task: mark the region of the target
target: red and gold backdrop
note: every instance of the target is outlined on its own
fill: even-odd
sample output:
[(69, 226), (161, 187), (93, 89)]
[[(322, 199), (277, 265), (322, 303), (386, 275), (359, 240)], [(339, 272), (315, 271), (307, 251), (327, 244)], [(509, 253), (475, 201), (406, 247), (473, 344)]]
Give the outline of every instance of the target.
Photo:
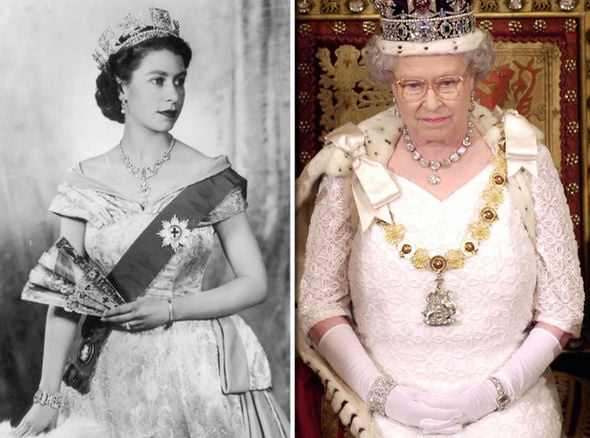
[[(545, 133), (545, 143), (551, 151), (565, 188), (577, 238), (581, 246), (588, 243), (587, 198), (587, 124), (585, 93), (587, 75), (584, 56), (586, 45), (585, 36), (586, 14), (580, 6), (569, 12), (479, 13), (478, 25), (493, 32), (497, 55), (496, 64), (491, 76), (478, 85), (477, 99), (487, 107), (515, 108)], [(365, 67), (366, 57), (365, 44), (378, 27), (378, 20), (369, 4), (362, 13), (352, 14), (345, 6), (356, 2), (324, 1), (315, 5), (308, 15), (299, 14), (296, 23), (296, 170), (297, 174), (322, 145), (322, 138), (329, 131), (346, 122), (358, 122), (388, 107), (391, 101), (390, 91), (368, 79)], [(493, 1), (479, 5), (488, 11), (501, 6)], [(533, 3), (528, 5), (537, 9), (547, 6), (545, 2)], [(342, 12), (338, 14), (318, 13), (325, 10)]]
[[(588, 110), (587, 93), (590, 70), (588, 47), (590, 40), (590, 0), (580, 3), (575, 0), (481, 0), (476, 5), (477, 25), (492, 32), (497, 56), (493, 73), (478, 85), (477, 100), (486, 107), (515, 108), (542, 131), (562, 179), (585, 272), (586, 284), (590, 284), (588, 258), (590, 227), (588, 167)], [(344, 123), (360, 121), (388, 107), (392, 98), (390, 90), (369, 80), (366, 70), (366, 42), (379, 28), (379, 20), (369, 0), (297, 0), (295, 27), (295, 77), (296, 139), (295, 170), (296, 176), (322, 146), (324, 134)], [(310, 384), (311, 376), (302, 364), (298, 362), (298, 389)], [(338, 436), (343, 431), (334, 434), (325, 429), (321, 436)], [(297, 416), (299, 430), (304, 420)], [(334, 428), (334, 424), (324, 423), (324, 427)], [(302, 403), (297, 409), (307, 409)], [(321, 406), (321, 399), (313, 402)]]

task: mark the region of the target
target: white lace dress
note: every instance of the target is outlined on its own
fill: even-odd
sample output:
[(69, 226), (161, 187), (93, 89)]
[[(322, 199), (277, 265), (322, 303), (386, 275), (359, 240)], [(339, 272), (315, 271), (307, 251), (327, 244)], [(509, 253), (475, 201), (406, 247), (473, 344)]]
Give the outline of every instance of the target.
[[(168, 330), (161, 327), (142, 332), (112, 331), (100, 354), (89, 394), (83, 395), (62, 384), (65, 404), (60, 413), (60, 423), (69, 417), (94, 420), (108, 427), (112, 438), (247, 437), (248, 412), (244, 409), (244, 394), (224, 394), (221, 389), (218, 344), (212, 320), (176, 321)], [(87, 223), (85, 241), (87, 253), (108, 273), (143, 230), (166, 205), (187, 185), (203, 178), (201, 173), (143, 209), (135, 202), (124, 198), (107, 185), (74, 172), (67, 176), (50, 208), (55, 214), (84, 219)], [(237, 187), (214, 209), (202, 225), (194, 229), (186, 246), (178, 250), (149, 286), (145, 295), (162, 298), (200, 292), (204, 273), (216, 237), (213, 225), (244, 210), (247, 202)], [(252, 392), (266, 403), (267, 419), (280, 423), (281, 413), (270, 392), (270, 372), (265, 354), (254, 333), (239, 316), (233, 315), (233, 319), (245, 347), (248, 362), (238, 366), (249, 366), (251, 388), (263, 390)]]
[[(304, 273), (300, 290), (300, 323), (305, 333), (319, 321), (341, 314), (353, 318), (356, 332), (367, 351), (380, 369), (401, 384), (432, 392), (447, 391), (466, 383), (483, 380), (504, 364), (525, 338), (525, 331), (532, 321), (543, 321), (575, 334), (579, 333), (582, 316), (583, 294), (575, 241), (562, 187), (548, 151), (542, 146), (538, 160), (539, 178), (535, 179), (532, 189), (537, 221), (537, 254), (506, 189), (504, 202), (500, 207), (489, 238), (480, 245), (477, 255), (468, 259), (463, 269), (447, 271), (444, 276), (446, 288), (453, 292), (457, 308), (457, 322), (450, 326), (432, 327), (422, 323), (426, 295), (433, 290), (435, 275), (432, 271), (418, 271), (409, 260), (400, 258), (395, 249), (385, 240), (383, 230), (374, 224), (365, 232), (353, 232), (350, 216), (350, 179), (346, 177), (324, 177), (310, 224)], [(403, 195), (391, 204), (397, 223), (405, 225), (407, 239), (435, 254), (457, 247), (465, 237), (468, 224), (481, 209), (481, 193), (488, 184), (490, 165), (477, 176), (443, 202), (406, 179), (397, 177)], [(505, 411), (497, 411), (466, 427), (457, 437), (560, 437), (560, 408), (551, 374), (547, 373), (519, 400), (515, 400)], [(422, 436), (418, 429), (407, 427), (386, 417), (377, 416), (376, 421), (384, 437), (407, 437)]]

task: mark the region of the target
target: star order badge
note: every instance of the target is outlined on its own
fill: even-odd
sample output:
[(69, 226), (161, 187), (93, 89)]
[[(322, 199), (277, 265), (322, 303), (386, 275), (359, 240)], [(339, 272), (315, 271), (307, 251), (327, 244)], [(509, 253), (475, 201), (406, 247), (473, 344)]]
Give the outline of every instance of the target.
[(188, 228), (188, 220), (179, 220), (175, 214), (169, 221), (162, 221), (162, 229), (157, 233), (162, 239), (162, 247), (170, 246), (175, 253), (178, 249), (178, 248), (186, 245), (191, 232)]

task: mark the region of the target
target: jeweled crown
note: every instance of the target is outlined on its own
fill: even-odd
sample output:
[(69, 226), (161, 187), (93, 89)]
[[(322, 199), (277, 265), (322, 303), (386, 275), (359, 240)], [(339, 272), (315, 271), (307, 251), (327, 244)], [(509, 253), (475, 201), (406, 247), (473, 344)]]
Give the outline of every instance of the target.
[(475, 20), (473, 8), (473, 0), (373, 0), (376, 11), (380, 14), (381, 32), (384, 39), (390, 41), (411, 42), (424, 43), (455, 38), (470, 34), (475, 28)]
[(110, 26), (103, 32), (98, 41), (99, 49), (96, 50), (93, 56), (99, 67), (104, 70), (110, 56), (123, 48), (131, 47), (149, 39), (170, 36), (174, 36), (179, 37), (180, 26), (178, 20), (172, 20), (168, 11), (157, 8), (149, 8), (149, 16), (143, 13), (129, 14), (124, 17), (122, 21), (113, 27)]

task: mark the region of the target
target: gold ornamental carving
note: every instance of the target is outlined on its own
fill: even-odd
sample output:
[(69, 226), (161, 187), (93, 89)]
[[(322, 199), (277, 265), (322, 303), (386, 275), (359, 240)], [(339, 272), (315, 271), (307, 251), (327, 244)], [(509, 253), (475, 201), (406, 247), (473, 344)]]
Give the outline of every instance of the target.
[(482, 20), (479, 24), (479, 26), (484, 30), (488, 30), (486, 31), (492, 32), (494, 27), (493, 22), (490, 20)]
[(564, 30), (567, 32), (575, 32), (577, 29), (577, 21), (574, 19), (569, 19), (564, 22)]
[(533, 28), (538, 32), (543, 32), (545, 31), (547, 27), (547, 23), (545, 20), (541, 19), (536, 19), (533, 24)]
[(296, 7), (297, 13), (300, 14), (304, 15), (309, 14), (312, 10), (314, 6), (313, 2), (309, 0), (297, 0)]
[(551, 9), (551, 1), (549, 0), (533, 0), (532, 5), (532, 10), (535, 11), (550, 11)]
[(522, 25), (520, 21), (518, 20), (511, 20), (508, 25), (510, 31), (514, 33), (520, 32), (522, 29)]
[(578, 154), (574, 153), (569, 153), (566, 157), (566, 165), (571, 167), (576, 166), (579, 164), (579, 158)]
[(346, 26), (345, 22), (341, 21), (338, 21), (332, 24), (332, 31), (337, 35), (344, 34), (346, 31)]
[(376, 33), (376, 25), (374, 22), (368, 21), (364, 21), (362, 25), (362, 27), (363, 31), (367, 34), (372, 35), (375, 33)]
[(565, 187), (565, 191), (568, 196), (574, 196), (578, 194), (580, 190), (580, 187), (578, 183), (573, 182), (568, 184)]
[(331, 14), (336, 14), (340, 12), (340, 8), (339, 1), (337, 0), (322, 0), (321, 5), (321, 11), (322, 13)]
[(577, 91), (575, 90), (569, 90), (565, 92), (565, 98), (566, 102), (571, 103), (573, 103), (577, 101)]
[(311, 26), (307, 23), (300, 23), (297, 28), (299, 35), (303, 37), (309, 37), (311, 34), (312, 30)]
[(369, 80), (366, 68), (366, 49), (360, 50), (354, 46), (345, 44), (338, 47), (333, 54), (326, 48), (319, 48), (316, 54), (322, 72), (319, 81), (320, 88), (317, 98), (322, 110), (320, 122), (322, 129), (322, 137), (326, 133), (347, 122), (357, 123), (386, 108), (391, 104), (392, 99), (390, 90)]
[(581, 219), (580, 215), (576, 214), (572, 214), (571, 217), (572, 222), (574, 226), (574, 227), (578, 227), (581, 223)]
[(480, 5), (480, 10), (483, 12), (494, 12), (499, 10), (499, 2), (496, 0), (481, 0)]
[(566, 59), (564, 67), (567, 72), (570, 73), (576, 70), (577, 64), (575, 60), (570, 58), (569, 58), (567, 59)]

